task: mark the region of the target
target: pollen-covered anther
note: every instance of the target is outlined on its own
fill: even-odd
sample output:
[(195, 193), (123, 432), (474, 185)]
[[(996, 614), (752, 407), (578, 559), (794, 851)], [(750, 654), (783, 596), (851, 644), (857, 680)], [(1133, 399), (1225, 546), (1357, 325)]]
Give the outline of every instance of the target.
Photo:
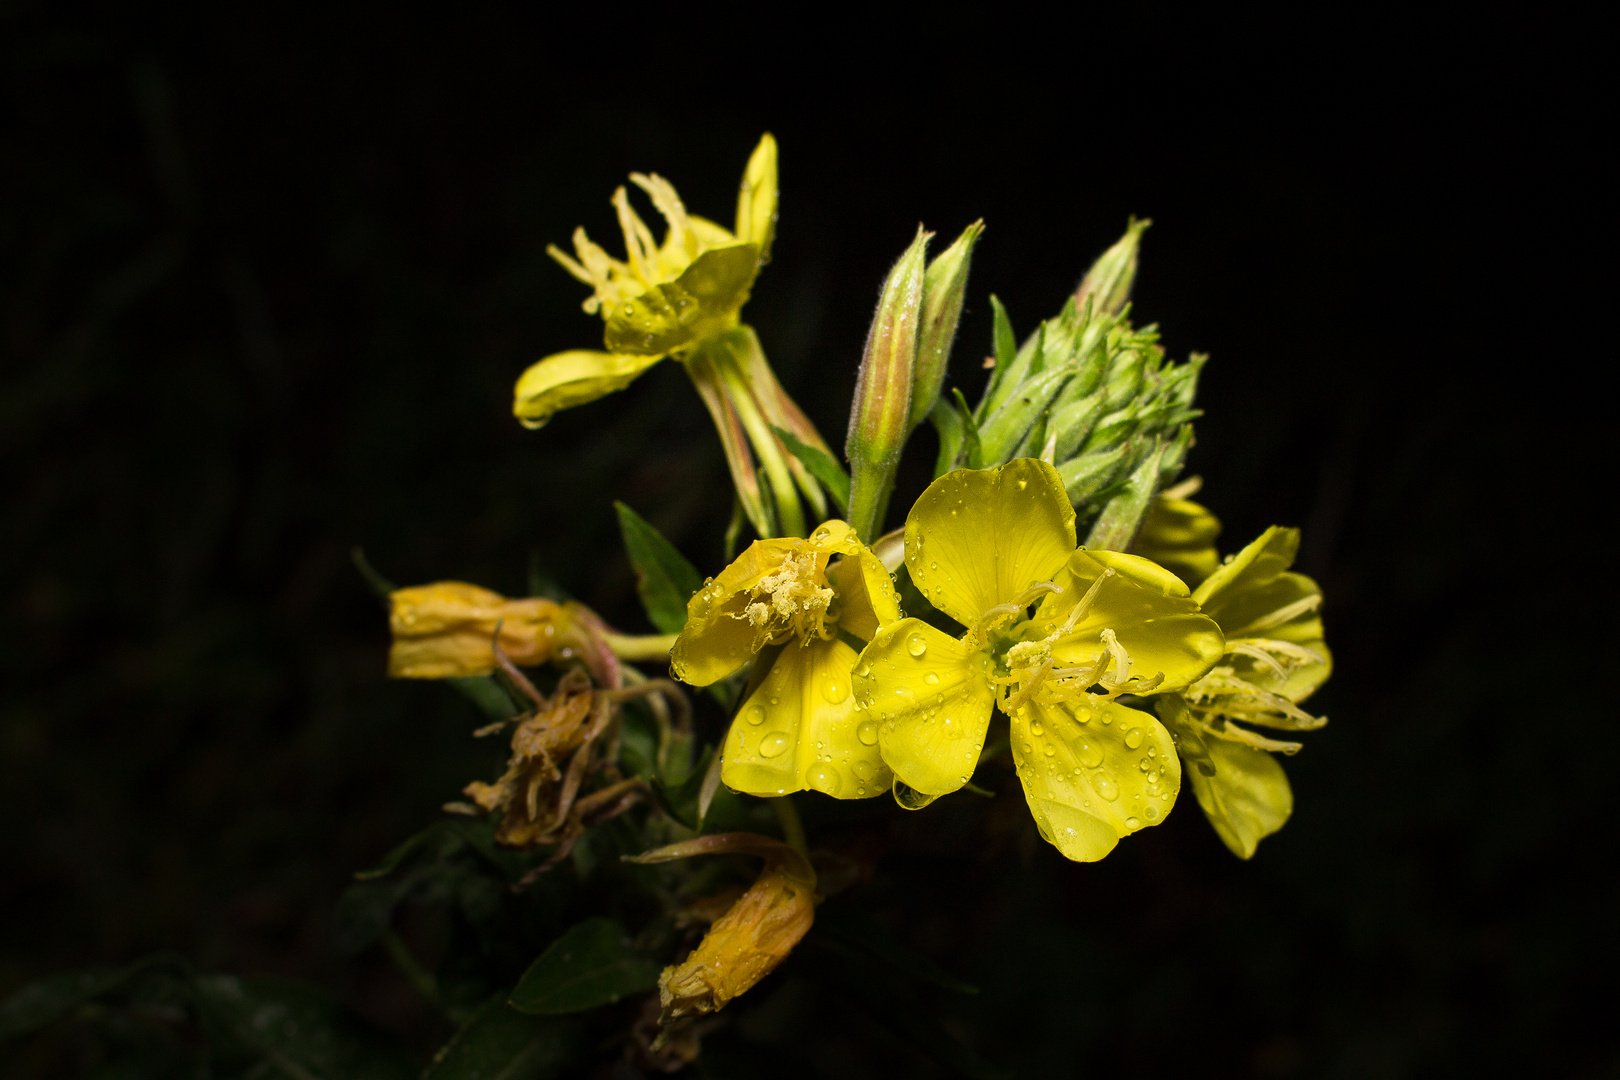
[(811, 639), (830, 637), (834, 620), (830, 611), (835, 598), (834, 590), (827, 585), (817, 554), (809, 549), (801, 552), (789, 552), (777, 570), (761, 579), (751, 590), (752, 600), (744, 609), (743, 615), (756, 629), (756, 635), (765, 641), (785, 640), (794, 635), (807, 644)]

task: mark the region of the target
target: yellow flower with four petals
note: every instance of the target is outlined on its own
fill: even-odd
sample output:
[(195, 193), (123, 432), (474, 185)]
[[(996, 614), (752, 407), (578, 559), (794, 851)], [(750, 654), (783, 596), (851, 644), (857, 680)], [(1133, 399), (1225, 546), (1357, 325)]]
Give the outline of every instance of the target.
[(808, 788), (840, 798), (868, 797), (889, 790), (893, 777), (880, 756), (875, 729), (856, 711), (850, 678), (858, 654), (846, 638), (863, 642), (900, 617), (897, 595), (888, 572), (845, 521), (829, 519), (808, 537), (758, 540), (688, 602), (688, 620), (670, 653), (675, 676), (695, 686), (709, 685), (736, 671), (756, 655), (760, 657), (746, 698), (724, 741), (722, 779), (730, 788), (755, 795), (774, 796)]
[(966, 785), (978, 763), (994, 707), (1008, 715), (1013, 756), (1028, 802), (1043, 836), (1071, 860), (1090, 861), (1104, 857), (1124, 835), (1164, 820), (1180, 788), (1180, 767), (1170, 734), (1152, 715), (1117, 702), (1118, 696), (1180, 690), (1204, 674), (1223, 653), (1223, 636), (1177, 577), (1146, 559), (1116, 552), (1076, 549), (1075, 514), (1054, 467), (1027, 457), (988, 471), (958, 470), (936, 480), (913, 505), (905, 529), (905, 562), (913, 580), (931, 604), (966, 628), (959, 639), (913, 617), (881, 630), (860, 656), (854, 679), (857, 701), (876, 731), (883, 760), (894, 773), (903, 805), (916, 805)]

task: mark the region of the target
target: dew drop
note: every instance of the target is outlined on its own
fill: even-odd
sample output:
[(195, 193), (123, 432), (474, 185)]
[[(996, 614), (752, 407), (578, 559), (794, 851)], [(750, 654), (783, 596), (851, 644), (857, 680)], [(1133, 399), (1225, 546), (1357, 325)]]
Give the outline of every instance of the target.
[(867, 746), (875, 745), (878, 740), (878, 733), (877, 724), (871, 720), (858, 725), (857, 736), (860, 742)]
[(830, 531), (824, 526), (817, 529), (810, 539), (814, 542), (824, 542), (830, 537)]
[(870, 675), (870, 666), (863, 661), (854, 669), (853, 673), (856, 677), (865, 678)]
[(837, 795), (842, 786), (842, 779), (836, 770), (827, 765), (818, 765), (809, 771), (807, 778), (814, 789), (829, 795)]
[(836, 677), (829, 677), (822, 683), (821, 690), (822, 695), (826, 701), (832, 704), (839, 704), (849, 697), (849, 686), (845, 681)]
[(1043, 725), (1038, 721), (1033, 721), (1030, 725), (1030, 733), (1037, 736), (1043, 735), (1044, 731)]
[(1103, 760), (1103, 753), (1088, 741), (1080, 740), (1077, 756), (1081, 764), (1087, 768), (1095, 768), (1101, 765)]
[(1045, 747), (1045, 754), (1050, 757), (1055, 755), (1055, 746), (1049, 743)]
[(1112, 779), (1106, 776), (1100, 775), (1093, 778), (1093, 786), (1099, 795), (1111, 802), (1117, 800), (1119, 796), (1119, 789)]
[(939, 678), (937, 674), (933, 672), (928, 672), (924, 678), (924, 682), (928, 685), (937, 685), (939, 682)]
[(777, 757), (787, 750), (789, 743), (789, 738), (785, 733), (777, 732), (765, 736), (759, 745), (758, 752), (762, 757), (770, 758)]
[(1128, 748), (1132, 749), (1136, 749), (1141, 746), (1145, 738), (1145, 734), (1141, 728), (1132, 728), (1127, 733), (1125, 737), (1125, 742)]
[(755, 704), (749, 708), (746, 714), (747, 721), (751, 724), (756, 725), (762, 724), (765, 718), (765, 713), (764, 709), (761, 705)]
[(872, 762), (866, 758), (858, 758), (852, 763), (851, 768), (858, 780), (865, 781), (870, 781), (875, 773), (875, 768)]
[(1152, 821), (1156, 819), (1158, 815), (1158, 808), (1150, 805), (1145, 809), (1145, 814), (1149, 821)]
[(927, 642), (920, 633), (914, 633), (908, 638), (907, 645), (907, 650), (912, 657), (920, 658), (927, 652)]
[(1131, 816), (1126, 819), (1126, 823), (1127, 827), (1134, 830), (1140, 827), (1141, 823), (1137, 817)]
[(1156, 770), (1148, 771), (1147, 777), (1149, 784), (1157, 784), (1161, 775)]

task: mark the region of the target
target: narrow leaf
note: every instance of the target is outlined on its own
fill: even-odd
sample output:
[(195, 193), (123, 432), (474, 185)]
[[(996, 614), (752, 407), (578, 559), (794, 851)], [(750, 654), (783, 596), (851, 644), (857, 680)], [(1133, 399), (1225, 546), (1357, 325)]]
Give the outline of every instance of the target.
[(832, 456), (824, 451), (805, 443), (790, 432), (779, 426), (772, 429), (783, 444), (811, 473), (822, 484), (841, 512), (846, 512), (850, 486), (850, 477)]
[(615, 501), (626, 551), (638, 578), (638, 593), (652, 623), (663, 633), (677, 633), (685, 626), (687, 602), (702, 585), (702, 577), (687, 559), (655, 528), (623, 503)]
[(595, 917), (578, 924), (558, 938), (525, 972), (509, 999), (512, 1006), (523, 1012), (540, 1015), (559, 1015), (581, 1012), (620, 1000), (629, 995), (649, 992), (657, 986), (659, 966), (634, 951), (622, 926), (612, 919)]

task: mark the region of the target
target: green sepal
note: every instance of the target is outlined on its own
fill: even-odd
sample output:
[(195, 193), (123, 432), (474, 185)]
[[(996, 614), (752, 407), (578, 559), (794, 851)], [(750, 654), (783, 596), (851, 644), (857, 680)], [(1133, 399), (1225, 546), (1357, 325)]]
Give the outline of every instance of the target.
[(637, 590), (650, 621), (664, 634), (678, 633), (685, 626), (688, 602), (702, 585), (703, 579), (696, 569), (661, 533), (622, 502), (614, 501), (626, 550), (637, 577)]

